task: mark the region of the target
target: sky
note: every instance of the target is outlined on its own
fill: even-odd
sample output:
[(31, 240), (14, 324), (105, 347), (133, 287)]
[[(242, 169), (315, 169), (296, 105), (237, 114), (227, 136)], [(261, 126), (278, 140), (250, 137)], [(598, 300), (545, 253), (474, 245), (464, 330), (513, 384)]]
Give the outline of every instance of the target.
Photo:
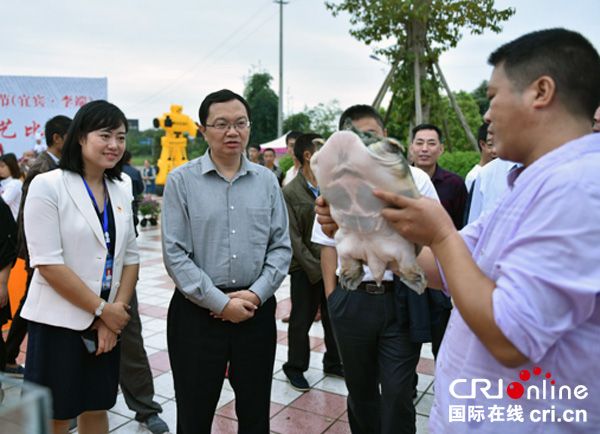
[[(152, 119), (168, 111), (171, 104), (183, 104), (185, 113), (196, 119), (200, 102), (211, 91), (227, 88), (242, 94), (245, 80), (254, 72), (267, 71), (273, 76), (272, 88), (278, 92), (279, 6), (271, 0), (222, 0), (218, 2), (202, 0), (101, 0), (1, 0), (2, 20), (0, 27), (0, 75), (88, 77), (106, 77), (108, 81), (108, 99), (120, 107), (130, 119), (139, 119), (141, 129), (151, 128)], [(288, 115), (316, 105), (337, 99), (342, 108), (358, 103), (372, 103), (390, 66), (371, 58), (374, 49), (354, 39), (349, 33), (351, 26), (348, 15), (333, 17), (321, 0), (290, 0), (284, 7), (284, 114)], [(487, 55), (500, 45), (530, 31), (560, 26), (580, 31), (600, 50), (600, 1), (594, 0), (496, 0), (496, 8), (516, 7), (516, 14), (504, 23), (502, 34), (489, 32), (476, 36), (465, 34), (457, 47), (441, 56), (440, 64), (452, 89), (471, 91), (490, 75), (492, 69), (486, 63)]]

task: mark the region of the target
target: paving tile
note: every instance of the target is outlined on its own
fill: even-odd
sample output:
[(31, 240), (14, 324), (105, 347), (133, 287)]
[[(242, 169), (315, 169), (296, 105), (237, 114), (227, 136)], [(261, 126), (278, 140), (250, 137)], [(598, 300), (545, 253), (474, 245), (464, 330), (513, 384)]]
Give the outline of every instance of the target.
[(430, 375), (434, 375), (435, 367), (434, 359), (420, 358), (416, 369), (419, 374), (423, 373), (424, 374)]
[(349, 423), (345, 421), (338, 420), (326, 431), (324, 431), (328, 434), (351, 434), (351, 431)]
[(347, 388), (345, 383), (343, 379), (337, 378), (336, 377), (326, 376), (323, 380), (318, 383), (314, 386), (316, 389), (323, 390), (329, 392), (338, 394), (343, 396), (347, 396), (348, 394)]
[(167, 350), (167, 339), (166, 332), (158, 333), (153, 335), (144, 340), (144, 347), (150, 347), (155, 348), (161, 350)]
[(428, 424), (429, 422), (429, 418), (421, 415), (417, 414), (416, 418), (416, 422), (417, 434), (429, 434)]
[(421, 392), (426, 392), (431, 386), (433, 382), (434, 378), (433, 376), (425, 374), (420, 374), (419, 373), (418, 378), (417, 390)]
[(237, 432), (238, 426), (238, 422), (235, 420), (227, 418), (222, 416), (216, 415), (213, 420), (213, 423), (211, 429), (211, 434), (233, 434)]
[(346, 409), (346, 398), (340, 395), (314, 389), (305, 393), (300, 397), (291, 403), (291, 407), (328, 417), (332, 419), (337, 419), (343, 414)]
[(323, 432), (333, 424), (334, 420), (323, 416), (318, 415), (294, 408), (289, 407), (284, 409), (271, 420), (271, 431), (276, 433), (285, 434), (319, 434)]
[(171, 372), (167, 372), (154, 378), (154, 383), (155, 393), (170, 399), (174, 399), (175, 395), (173, 383), (173, 380)]
[(302, 395), (302, 392), (297, 391), (291, 388), (288, 383), (274, 378), (271, 391), (271, 401), (280, 404), (284, 405), (288, 405)]
[(434, 399), (434, 396), (426, 393), (421, 396), (416, 405), (416, 413), (425, 416), (429, 416)]
[(279, 299), (277, 304), (276, 315), (276, 319), (280, 319), (287, 315), (291, 312), (291, 301), (290, 297), (285, 299)]
[[(326, 377), (322, 370), (319, 369), (309, 368), (304, 374), (305, 377), (310, 386), (313, 387), (318, 383)], [(273, 378), (283, 381), (287, 383), (288, 381), (286, 376), (282, 369), (278, 371), (274, 371), (275, 373)]]
[(149, 362), (151, 367), (158, 370), (167, 371), (171, 370), (169, 359), (169, 355), (167, 351), (160, 351), (155, 353), (148, 357)]
[[(235, 409), (235, 400), (232, 400), (227, 404), (217, 409), (216, 414), (233, 419), (237, 420), (237, 417)], [(271, 402), (270, 407), (270, 417), (272, 418), (282, 410), (286, 407), (282, 405), (272, 402)]]

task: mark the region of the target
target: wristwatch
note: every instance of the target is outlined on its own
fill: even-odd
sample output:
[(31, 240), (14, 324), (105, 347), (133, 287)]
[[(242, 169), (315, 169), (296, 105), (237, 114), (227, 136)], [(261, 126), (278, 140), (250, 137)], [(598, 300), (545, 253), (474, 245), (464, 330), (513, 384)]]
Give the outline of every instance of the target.
[(104, 307), (105, 307), (106, 303), (103, 299), (100, 304), (96, 309), (94, 313), (96, 317), (100, 317), (102, 315)]

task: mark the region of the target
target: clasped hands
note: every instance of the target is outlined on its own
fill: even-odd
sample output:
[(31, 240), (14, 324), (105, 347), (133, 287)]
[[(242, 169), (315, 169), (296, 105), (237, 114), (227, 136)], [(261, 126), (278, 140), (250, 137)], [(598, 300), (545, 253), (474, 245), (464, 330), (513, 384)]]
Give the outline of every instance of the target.
[(226, 294), (230, 299), (220, 314), (212, 312), (209, 314), (215, 318), (234, 323), (242, 322), (253, 317), (260, 304), (260, 298), (253, 292), (247, 289), (233, 292)]
[(109, 352), (115, 347), (118, 340), (118, 336), (125, 327), (130, 319), (129, 311), (132, 307), (122, 302), (115, 302), (106, 304), (100, 317), (96, 319), (91, 328), (97, 330), (98, 336), (98, 342), (96, 355)]

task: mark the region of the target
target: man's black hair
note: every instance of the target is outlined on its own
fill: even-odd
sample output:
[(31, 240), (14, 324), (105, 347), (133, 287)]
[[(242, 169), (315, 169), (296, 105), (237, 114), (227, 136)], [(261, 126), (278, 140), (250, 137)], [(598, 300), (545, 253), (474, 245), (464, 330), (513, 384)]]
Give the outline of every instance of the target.
[(482, 150), (482, 142), (485, 144), (487, 141), (488, 124), (484, 122), (480, 126), (478, 130), (478, 146), (481, 153)]
[[(123, 112), (115, 105), (103, 100), (97, 100), (88, 103), (81, 107), (76, 114), (68, 130), (62, 152), (62, 156), (59, 164), (59, 168), (77, 173), (84, 176), (84, 166), (80, 141), (90, 132), (102, 129), (114, 130), (124, 125), (126, 133), (128, 129), (128, 122)], [(104, 170), (106, 177), (111, 180), (116, 179), (121, 179), (121, 175), (123, 159), (121, 159), (113, 168)]]
[(346, 129), (349, 123), (365, 118), (371, 118), (375, 119), (382, 129), (385, 129), (383, 120), (381, 116), (378, 111), (371, 106), (362, 104), (360, 105), (354, 105), (346, 109), (342, 114), (339, 121), (338, 125), (338, 129), (342, 130)]
[(286, 140), (286, 146), (289, 141), (290, 140), (294, 140), (296, 139), (303, 134), (302, 132), (293, 130), (286, 135), (285, 142)]
[(497, 67), (502, 65), (507, 76), (518, 90), (522, 90), (527, 86), (540, 77), (546, 75), (552, 78), (555, 82), (557, 99), (572, 113), (591, 119), (600, 101), (600, 86), (598, 86), (598, 77), (600, 77), (600, 58), (598, 53), (589, 41), (579, 33), (560, 28), (555, 28), (532, 32), (522, 36), (500, 47), (489, 56), (488, 63)]
[(47, 146), (50, 147), (54, 145), (53, 140), (53, 135), (57, 134), (62, 137), (65, 136), (72, 121), (72, 119), (66, 116), (62, 115), (58, 115), (46, 121), (45, 128), (45, 137)]
[(313, 142), (313, 140), (322, 138), (322, 136), (318, 134), (314, 133), (307, 133), (299, 136), (296, 140), (294, 147), (294, 154), (297, 160), (298, 160), (302, 166), (304, 162), (304, 158), (303, 156), (305, 151), (315, 152), (316, 146)]
[(414, 140), (415, 137), (417, 132), (424, 130), (433, 130), (437, 133), (440, 143), (442, 143), (442, 134), (440, 128), (435, 125), (426, 123), (425, 123), (418, 125), (412, 129), (412, 139), (410, 140)]
[(206, 126), (206, 122), (208, 117), (209, 111), (210, 106), (215, 103), (222, 103), (234, 100), (240, 101), (244, 106), (246, 110), (249, 122), (251, 119), (251, 113), (250, 108), (246, 100), (241, 96), (227, 89), (223, 89), (212, 93), (206, 96), (202, 102), (199, 109), (199, 120), (201, 125)]
[(259, 151), (259, 153), (261, 149), (259, 145), (255, 143), (251, 144), (250, 143), (247, 147), (247, 149), (253, 148)]
[(263, 152), (264, 155), (267, 152), (271, 152), (275, 155), (276, 155), (276, 151), (272, 148), (268, 147), (270, 148), (264, 148), (262, 152)]

